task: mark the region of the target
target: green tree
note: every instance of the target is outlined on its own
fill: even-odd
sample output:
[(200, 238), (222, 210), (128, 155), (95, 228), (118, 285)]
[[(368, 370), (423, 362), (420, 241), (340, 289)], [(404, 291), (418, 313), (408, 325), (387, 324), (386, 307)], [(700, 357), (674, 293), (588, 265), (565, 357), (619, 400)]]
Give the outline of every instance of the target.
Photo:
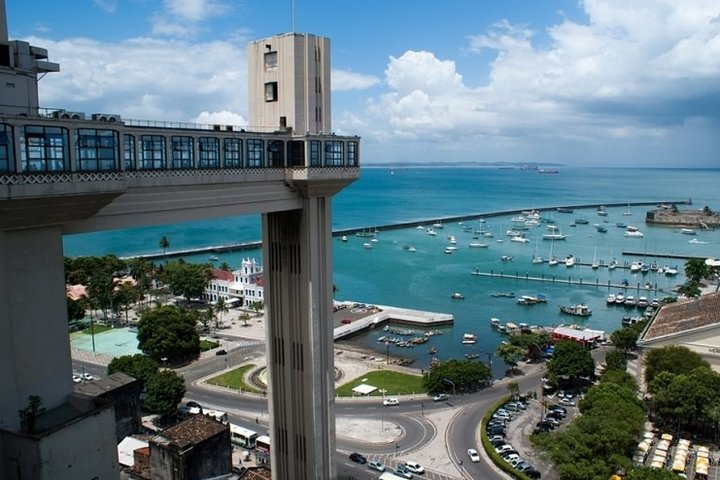
[(153, 263), (141, 258), (133, 258), (128, 263), (128, 269), (132, 277), (136, 282), (139, 298), (138, 300), (143, 300), (151, 290), (154, 278), (154, 273), (155, 269)]
[(703, 366), (709, 366), (709, 364), (701, 358), (699, 354), (688, 349), (687, 347), (674, 345), (650, 350), (645, 356), (644, 367), (645, 365), (645, 377), (648, 384), (652, 384), (654, 377), (659, 373), (664, 371), (675, 375), (683, 373), (688, 373), (698, 367)]
[(224, 297), (219, 297), (216, 302), (214, 308), (215, 312), (219, 315), (218, 325), (215, 327), (218, 328), (223, 324), (223, 314), (229, 312), (229, 309)]
[(186, 390), (183, 377), (170, 370), (162, 370), (148, 380), (146, 387), (146, 395), (144, 401), (144, 405), (147, 410), (165, 416), (173, 414), (177, 409), (178, 404), (181, 402)]
[(683, 295), (688, 298), (699, 297), (702, 292), (698, 283), (688, 282), (676, 288), (679, 295)]
[(496, 350), (496, 355), (503, 360), (504, 363), (510, 367), (511, 374), (514, 373), (518, 362), (522, 357), (526, 351), (523, 347), (506, 343), (501, 343)]
[(542, 359), (544, 355), (543, 350), (550, 342), (550, 335), (545, 332), (541, 333), (522, 333), (518, 335), (514, 335), (509, 338), (509, 343), (512, 345), (518, 346), (524, 349), (523, 357), (524, 355), (534, 360)]
[(200, 298), (204, 292), (207, 285), (211, 278), (211, 270), (205, 265), (195, 264), (191, 264), (181, 260), (167, 262), (159, 275), (159, 279), (169, 288), (172, 294), (184, 297), (188, 301), (195, 298)]
[(626, 326), (612, 332), (610, 338), (614, 346), (626, 354), (636, 348), (638, 339), (643, 327), (647, 324), (643, 321), (635, 325)]
[(165, 257), (167, 249), (170, 247), (170, 243), (169, 239), (165, 236), (162, 236), (160, 239), (158, 244), (161, 249), (163, 253), (163, 257)]
[(646, 467), (632, 467), (626, 474), (623, 480), (678, 480), (678, 476), (676, 473), (669, 470)]
[(200, 352), (200, 345), (199, 336), (196, 330), (197, 313), (182, 311), (173, 306), (164, 306), (146, 311), (142, 314), (138, 326), (138, 348), (156, 361), (160, 361), (164, 358), (171, 363), (176, 361), (197, 358)]
[(117, 284), (113, 293), (113, 308), (117, 314), (124, 313), (125, 321), (128, 322), (129, 318), (129, 310), (131, 306), (135, 305), (137, 301), (141, 298), (140, 292), (136, 285), (125, 282), (121, 282)]
[(474, 391), (491, 378), (491, 373), (489, 368), (485, 364), (474, 361), (452, 359), (443, 362), (431, 368), (424, 376), (424, 383), (425, 387), (428, 392), (449, 392), (453, 393), (469, 391)]
[(264, 306), (264, 305), (263, 301), (258, 300), (256, 301), (251, 302), (250, 306), (251, 308), (255, 313), (257, 315), (263, 310)]
[(93, 304), (102, 310), (105, 319), (109, 318), (108, 311), (112, 310), (114, 282), (111, 272), (100, 271), (91, 277), (88, 287), (88, 294)]
[(708, 276), (709, 272), (709, 268), (706, 264), (704, 259), (700, 258), (690, 258), (685, 264), (684, 271), (689, 283), (696, 284), (700, 283)]
[(122, 372), (130, 376), (139, 380), (143, 386), (158, 372), (159, 366), (157, 362), (147, 355), (139, 354), (127, 355), (113, 358), (107, 368), (107, 374), (110, 375), (117, 372)]
[(578, 342), (563, 340), (556, 343), (552, 359), (548, 363), (547, 367), (552, 382), (558, 385), (565, 384), (571, 384), (580, 377), (590, 377), (594, 376), (595, 364), (590, 352)]
[(68, 321), (73, 321), (80, 320), (85, 317), (86, 310), (86, 306), (87, 302), (82, 299), (78, 300), (74, 300), (68, 297), (66, 297), (67, 310), (68, 314)]
[(662, 372), (655, 377), (651, 384), (653, 393), (652, 402), (653, 408), (661, 423), (668, 425), (675, 425), (679, 428), (684, 425), (691, 427), (715, 422), (714, 411), (715, 406), (720, 402), (720, 375), (706, 366), (700, 366), (689, 372), (675, 375), (668, 372)]
[(248, 321), (250, 320), (250, 316), (247, 312), (243, 312), (239, 317), (240, 320), (243, 321), (243, 326), (247, 327), (248, 325)]
[(618, 370), (625, 371), (627, 366), (627, 359), (624, 353), (616, 349), (612, 349), (606, 353), (605, 360), (605, 372), (613, 370)]

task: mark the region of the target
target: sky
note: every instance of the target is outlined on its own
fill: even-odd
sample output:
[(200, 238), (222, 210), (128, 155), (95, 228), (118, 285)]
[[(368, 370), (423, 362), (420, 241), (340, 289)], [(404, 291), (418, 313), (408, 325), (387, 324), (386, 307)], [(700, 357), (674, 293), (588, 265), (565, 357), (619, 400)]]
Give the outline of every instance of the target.
[(573, 166), (683, 167), (720, 168), (720, 0), (446, 0), (362, 0), (5, 0), (10, 39), (24, 40), (48, 50), (50, 61), (60, 63), (60, 72), (47, 75), (40, 80), (40, 106), (74, 111), (116, 113), (127, 119), (248, 125), (246, 46), (248, 42), (291, 31), (330, 37), (332, 53), (332, 127), (336, 134), (361, 136), (361, 163), (483, 162), (552, 163)]

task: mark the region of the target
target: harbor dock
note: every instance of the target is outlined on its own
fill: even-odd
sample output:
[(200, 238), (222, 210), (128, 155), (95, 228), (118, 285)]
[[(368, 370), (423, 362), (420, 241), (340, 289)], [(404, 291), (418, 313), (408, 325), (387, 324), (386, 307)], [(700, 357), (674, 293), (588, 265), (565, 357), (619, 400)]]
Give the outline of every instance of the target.
[(503, 271), (497, 272), (492, 271), (488, 272), (482, 272), (477, 269), (470, 274), (477, 276), (513, 280), (521, 280), (546, 283), (571, 285), (592, 287), (599, 288), (615, 288), (620, 289), (653, 292), (658, 292), (662, 291), (657, 284), (651, 284), (649, 288), (644, 284), (637, 283), (633, 285), (622, 283), (613, 283), (612, 281), (602, 282), (598, 279), (594, 281), (588, 281), (581, 278), (573, 278), (572, 276), (562, 277), (555, 275), (547, 276), (543, 275), (539, 276), (531, 276), (527, 273), (521, 274), (517, 272), (513, 273), (507, 273)]

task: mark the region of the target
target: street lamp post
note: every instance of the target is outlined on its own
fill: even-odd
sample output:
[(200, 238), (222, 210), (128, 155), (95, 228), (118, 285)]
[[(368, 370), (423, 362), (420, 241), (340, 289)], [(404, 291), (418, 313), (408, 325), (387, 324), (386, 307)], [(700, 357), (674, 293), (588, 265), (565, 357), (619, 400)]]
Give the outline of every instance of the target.
[(386, 364), (389, 364), (389, 354), (390, 342), (387, 340), (385, 340), (386, 350)]
[(456, 388), (454, 382), (451, 381), (451, 380), (444, 378), (443, 377), (442, 381), (447, 383), (451, 385), (453, 389), (453, 395), (457, 394), (456, 393)]

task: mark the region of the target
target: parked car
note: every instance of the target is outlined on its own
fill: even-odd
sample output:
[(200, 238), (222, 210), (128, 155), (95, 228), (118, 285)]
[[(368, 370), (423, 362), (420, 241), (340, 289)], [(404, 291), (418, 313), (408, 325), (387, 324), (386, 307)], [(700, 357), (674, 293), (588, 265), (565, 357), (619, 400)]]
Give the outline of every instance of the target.
[(227, 351), (224, 349), (220, 349), (215, 352), (215, 355), (220, 356), (227, 355)]
[(562, 398), (559, 403), (562, 405), (567, 406), (575, 406), (575, 404), (574, 400), (567, 398)]
[(514, 450), (512, 446), (512, 445), (506, 443), (500, 446), (495, 448), (495, 451), (499, 454), (512, 450)]
[(72, 375), (73, 381), (73, 383), (80, 383), (82, 382), (82, 378), (78, 375), (74, 374)]
[(83, 373), (81, 376), (83, 380), (87, 381), (91, 381), (95, 380), (95, 377), (92, 375), (88, 373)]
[(419, 463), (412, 461), (407, 461), (405, 464), (406, 468), (411, 472), (417, 474), (423, 474), (425, 471), (424, 467), (419, 464)]
[(476, 463), (480, 461), (480, 458), (478, 453), (476, 449), (471, 448), (467, 450), (468, 455), (471, 461), (471, 462)]
[(367, 464), (368, 468), (374, 470), (381, 472), (385, 472), (385, 467), (381, 462), (377, 461), (369, 461)]
[(383, 401), (383, 405), (386, 406), (395, 406), (399, 405), (399, 400), (396, 398), (385, 398)]
[(523, 474), (532, 479), (540, 479), (542, 474), (538, 471), (534, 469), (530, 469), (523, 472)]
[(520, 409), (519, 408), (516, 402), (510, 402), (508, 403), (507, 403), (502, 407), (506, 410), (510, 412), (516, 412)]
[(363, 464), (367, 463), (367, 459), (362, 455), (356, 452), (354, 452), (349, 455), (350, 460), (354, 462), (359, 464)]
[(558, 419), (551, 417), (546, 416), (543, 420), (543, 422), (546, 422), (551, 424), (555, 426), (559, 426), (560, 425), (560, 421)]
[(524, 471), (533, 469), (531, 465), (524, 461), (522, 461), (515, 465), (515, 468), (519, 471), (524, 472)]
[(412, 479), (413, 477), (413, 473), (408, 470), (405, 465), (401, 464), (396, 467), (395, 472), (396, 475), (407, 479)]
[(445, 393), (439, 393), (433, 397), (433, 401), (436, 402), (446, 401), (449, 399), (449, 395)]

